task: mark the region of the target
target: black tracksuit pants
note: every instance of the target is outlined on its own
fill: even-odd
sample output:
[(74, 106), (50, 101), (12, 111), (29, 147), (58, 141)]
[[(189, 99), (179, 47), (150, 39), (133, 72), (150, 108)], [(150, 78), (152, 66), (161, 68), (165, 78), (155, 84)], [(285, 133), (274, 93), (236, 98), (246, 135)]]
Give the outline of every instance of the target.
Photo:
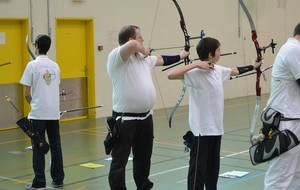
[(109, 182), (111, 190), (126, 190), (125, 177), (126, 164), (127, 164), (129, 156), (132, 148), (133, 160), (133, 176), (138, 190), (148, 190), (153, 187), (153, 183), (148, 179), (150, 171), (153, 142), (154, 135), (153, 132), (153, 124), (152, 115), (143, 120), (124, 120), (120, 128), (120, 136), (113, 148), (111, 153), (112, 159), (109, 175)]
[(200, 136), (198, 137), (194, 137), (191, 149), (190, 156), (189, 166), (188, 179), (188, 190), (203, 190), (205, 185), (206, 190), (217, 190), (217, 183), (219, 174), (220, 162), (220, 156), (221, 136)]

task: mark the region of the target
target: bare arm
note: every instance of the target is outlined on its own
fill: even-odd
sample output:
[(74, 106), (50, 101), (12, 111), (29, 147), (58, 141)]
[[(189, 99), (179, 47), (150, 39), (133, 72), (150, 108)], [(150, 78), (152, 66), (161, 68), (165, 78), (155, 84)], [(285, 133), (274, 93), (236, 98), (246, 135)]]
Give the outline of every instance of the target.
[(131, 55), (137, 53), (141, 53), (146, 56), (150, 55), (150, 48), (147, 48), (143, 46), (143, 44), (136, 40), (129, 40), (128, 42), (121, 46), (120, 51), (121, 58), (125, 61), (128, 60)]
[(26, 85), (23, 86), (25, 86), (25, 90), (24, 94), (26, 101), (30, 104), (32, 98), (31, 95), (31, 87)]
[(211, 63), (208, 61), (198, 61), (191, 64), (185, 65), (182, 66), (172, 70), (168, 72), (168, 79), (173, 80), (180, 79), (184, 79), (184, 74), (189, 71), (195, 68), (199, 68), (209, 70), (209, 69), (213, 69), (213, 63)]

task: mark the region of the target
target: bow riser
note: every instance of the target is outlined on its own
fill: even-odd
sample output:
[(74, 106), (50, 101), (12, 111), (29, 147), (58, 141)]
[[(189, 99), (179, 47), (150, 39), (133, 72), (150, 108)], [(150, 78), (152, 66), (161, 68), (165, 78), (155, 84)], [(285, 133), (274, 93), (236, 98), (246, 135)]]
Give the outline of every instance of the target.
[(262, 51), (260, 47), (257, 39), (257, 35), (256, 31), (252, 31), (251, 34), (252, 32), (252, 40), (254, 43), (256, 49), (257, 57), (256, 61), (258, 62), (262, 60), (262, 56), (261, 51)]
[(256, 96), (259, 96), (260, 98), (261, 94), (261, 90), (260, 81), (261, 73), (262, 73), (260, 69), (260, 67), (259, 66), (257, 70), (256, 74), (257, 72), (256, 81)]

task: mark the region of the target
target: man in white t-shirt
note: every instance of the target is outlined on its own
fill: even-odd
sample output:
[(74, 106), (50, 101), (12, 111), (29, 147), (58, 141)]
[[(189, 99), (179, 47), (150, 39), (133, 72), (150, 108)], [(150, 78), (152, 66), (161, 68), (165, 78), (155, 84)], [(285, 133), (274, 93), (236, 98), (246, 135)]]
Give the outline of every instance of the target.
[[(61, 144), (59, 128), (59, 121), (60, 117), (59, 106), (59, 97), (60, 69), (58, 64), (48, 58), (47, 53), (51, 44), (51, 40), (49, 36), (45, 35), (38, 35), (35, 41), (35, 53), (37, 56), (35, 60), (29, 62), (26, 67), (22, 77), (20, 83), (24, 85), (25, 91), (25, 97), (31, 108), (28, 118), (32, 123), (34, 130), (38, 132), (40, 136), (45, 139), (45, 132), (47, 132), (51, 153), (51, 163), (50, 172), (53, 180), (52, 182), (54, 187), (62, 187), (64, 178), (63, 163)], [(26, 189), (34, 189), (46, 187), (45, 164), (45, 153), (32, 141), (33, 153), (33, 168), (35, 176), (32, 183), (26, 185)]]
[(189, 124), (193, 135), (190, 156), (188, 178), (187, 182), (188, 190), (203, 190), (205, 185), (205, 190), (216, 190), (219, 172), (220, 162), (220, 156), (221, 138), (224, 133), (223, 128), (224, 96), (223, 85), (230, 77), (250, 71), (261, 65), (261, 62), (256, 62), (251, 65), (241, 67), (227, 68), (214, 64), (219, 61), (221, 53), (221, 44), (217, 39), (206, 37), (201, 40), (197, 46), (197, 53), (201, 61), (194, 62), (170, 71), (168, 74), (168, 79), (182, 79), (185, 86), (190, 87), (189, 102)]
[(156, 99), (156, 93), (151, 74), (152, 69), (156, 66), (166, 66), (177, 62), (188, 56), (189, 52), (182, 50), (180, 55), (168, 55), (150, 56), (151, 48), (143, 46), (143, 39), (139, 27), (131, 25), (123, 27), (119, 34), (119, 42), (120, 46), (112, 50), (108, 56), (107, 71), (112, 83), (113, 94), (112, 95), (113, 112), (112, 117), (118, 119), (121, 115), (123, 120), (120, 130), (120, 136), (113, 148), (111, 153), (112, 159), (109, 175), (109, 182), (111, 190), (117, 190), (126, 189), (125, 178), (125, 173), (127, 161), (132, 148), (133, 158), (133, 175), (138, 190), (148, 190), (152, 188), (153, 184), (149, 179), (154, 133), (153, 135), (153, 127), (152, 112)]
[[(281, 113), (286, 118), (300, 118), (300, 23), (298, 23), (294, 30), (294, 38), (288, 38), (287, 42), (281, 47), (276, 57), (272, 70), (271, 91), (269, 99), (266, 106), (274, 109)], [(300, 146), (296, 146), (296, 147), (277, 157), (272, 159), (269, 163), (268, 169), (265, 176), (264, 187), (265, 190), (281, 190), (285, 189), (292, 190), (298, 190), (300, 187)], [(300, 139), (300, 120), (292, 120), (290, 121), (280, 121), (279, 130), (289, 129), (291, 131)]]

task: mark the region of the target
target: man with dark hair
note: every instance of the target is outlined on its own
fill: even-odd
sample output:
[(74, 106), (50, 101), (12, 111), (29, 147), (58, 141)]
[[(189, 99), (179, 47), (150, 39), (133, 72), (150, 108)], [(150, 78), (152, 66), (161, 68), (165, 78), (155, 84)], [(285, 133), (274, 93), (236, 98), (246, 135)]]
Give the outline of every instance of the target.
[(241, 67), (227, 68), (216, 64), (219, 60), (221, 53), (221, 44), (217, 39), (206, 37), (199, 42), (196, 48), (198, 56), (201, 61), (194, 62), (190, 64), (182, 66), (176, 69), (171, 70), (168, 74), (168, 79), (182, 79), (185, 86), (190, 87), (189, 102), (189, 124), (194, 137), (192, 137), (188, 177), (187, 182), (188, 190), (203, 190), (205, 185), (205, 190), (216, 190), (219, 172), (220, 162), (220, 156), (221, 138), (224, 133), (223, 126), (224, 98), (223, 85), (230, 77), (250, 71), (261, 65), (261, 62), (256, 62), (251, 65)]
[[(281, 47), (274, 62), (272, 71), (271, 90), (270, 96), (266, 106), (271, 108), (281, 113), (284, 118), (300, 118), (300, 23), (298, 23), (295, 28), (293, 37), (288, 38), (287, 42)], [(265, 190), (283, 189), (294, 190), (298, 190), (300, 187), (300, 146), (296, 146), (296, 147), (277, 157), (272, 159), (269, 163), (268, 169), (265, 176), (264, 185)], [(279, 130), (283, 130), (287, 129), (291, 131), (300, 139), (300, 120), (291, 120), (289, 121), (281, 121), (279, 125)]]
[[(54, 187), (62, 187), (64, 178), (63, 163), (61, 144), (59, 128), (59, 121), (60, 117), (59, 106), (59, 97), (60, 69), (58, 64), (48, 58), (47, 53), (51, 44), (51, 40), (49, 36), (45, 35), (38, 35), (34, 43), (35, 49), (35, 53), (37, 56), (35, 60), (29, 62), (26, 67), (22, 77), (20, 83), (24, 85), (25, 91), (25, 97), (31, 108), (28, 118), (32, 123), (34, 130), (38, 132), (41, 137), (45, 139), (45, 131), (47, 134), (50, 146), (51, 156), (51, 164), (50, 171), (53, 182), (52, 181)], [(46, 187), (45, 166), (45, 152), (32, 142), (33, 152), (33, 168), (35, 176), (32, 183), (26, 185), (26, 189), (34, 189)]]
[(135, 182), (138, 190), (148, 190), (152, 188), (153, 184), (149, 179), (154, 134), (153, 133), (153, 122), (152, 117), (156, 96), (155, 88), (152, 80), (151, 71), (156, 66), (164, 66), (173, 64), (183, 59), (190, 54), (182, 49), (180, 55), (168, 55), (150, 56), (151, 49), (143, 45), (143, 39), (139, 27), (131, 25), (123, 27), (119, 34), (119, 42), (120, 46), (112, 50), (108, 56), (107, 71), (112, 83), (113, 95), (113, 117), (117, 119), (121, 117), (123, 121), (120, 128), (120, 136), (113, 147), (111, 152), (112, 160), (109, 175), (109, 182), (111, 190), (117, 190), (126, 189), (125, 178), (125, 170), (131, 150), (133, 154), (133, 173)]

